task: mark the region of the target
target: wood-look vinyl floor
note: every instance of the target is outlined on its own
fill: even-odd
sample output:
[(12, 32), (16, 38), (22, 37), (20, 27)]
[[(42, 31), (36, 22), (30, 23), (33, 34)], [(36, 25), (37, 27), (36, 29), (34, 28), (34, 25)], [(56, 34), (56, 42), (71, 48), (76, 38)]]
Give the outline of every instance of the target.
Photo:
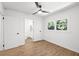
[(79, 53), (74, 52), (70, 50), (66, 49), (55, 44), (53, 44), (44, 40), (40, 40), (40, 41), (33, 42), (33, 41), (28, 42), (27, 41), (25, 45), (15, 48), (3, 51), (0, 51), (0, 55), (3, 56), (79, 56)]

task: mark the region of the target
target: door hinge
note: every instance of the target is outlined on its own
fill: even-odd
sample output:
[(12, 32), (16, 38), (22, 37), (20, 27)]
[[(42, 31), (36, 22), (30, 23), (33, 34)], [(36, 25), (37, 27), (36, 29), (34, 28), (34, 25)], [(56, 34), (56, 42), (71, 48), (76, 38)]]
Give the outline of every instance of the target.
[(3, 43), (3, 48), (5, 46)]
[(4, 16), (3, 19), (4, 21)]

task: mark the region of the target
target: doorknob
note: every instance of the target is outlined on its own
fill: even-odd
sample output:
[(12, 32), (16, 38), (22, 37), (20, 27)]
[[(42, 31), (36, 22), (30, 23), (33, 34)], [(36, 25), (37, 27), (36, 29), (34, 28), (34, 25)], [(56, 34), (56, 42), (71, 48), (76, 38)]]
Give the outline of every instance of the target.
[(19, 35), (19, 33), (16, 34)]
[(40, 31), (41, 33), (41, 30)]

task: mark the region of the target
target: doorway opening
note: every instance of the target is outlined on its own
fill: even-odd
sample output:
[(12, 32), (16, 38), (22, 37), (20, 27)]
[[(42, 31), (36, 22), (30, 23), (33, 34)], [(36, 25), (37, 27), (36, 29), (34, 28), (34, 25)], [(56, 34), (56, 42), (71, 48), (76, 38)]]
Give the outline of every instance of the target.
[(33, 31), (34, 33), (33, 29), (34, 25), (33, 24), (33, 20), (29, 19), (25, 19), (25, 36), (26, 42), (30, 42), (33, 41), (33, 34), (34, 36)]

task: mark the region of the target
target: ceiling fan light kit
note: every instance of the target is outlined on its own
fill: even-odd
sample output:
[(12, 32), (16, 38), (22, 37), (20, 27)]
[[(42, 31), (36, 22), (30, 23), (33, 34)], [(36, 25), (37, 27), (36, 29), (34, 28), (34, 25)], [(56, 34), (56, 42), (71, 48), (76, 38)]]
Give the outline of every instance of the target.
[(45, 15), (49, 14), (48, 13), (44, 13), (40, 11), (39, 10), (38, 14)]

